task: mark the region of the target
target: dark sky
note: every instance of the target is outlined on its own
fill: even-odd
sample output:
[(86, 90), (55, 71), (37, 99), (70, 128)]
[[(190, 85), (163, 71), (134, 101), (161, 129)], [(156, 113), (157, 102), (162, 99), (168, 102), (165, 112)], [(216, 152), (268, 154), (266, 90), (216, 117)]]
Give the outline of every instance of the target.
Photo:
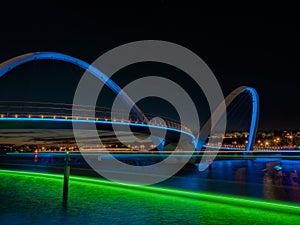
[[(153, 39), (169, 41), (179, 44), (195, 52), (206, 62), (216, 76), (223, 90), (225, 96), (238, 86), (245, 85), (253, 87), (258, 91), (261, 102), (261, 113), (259, 129), (295, 129), (300, 127), (300, 119), (298, 115), (299, 103), (299, 86), (300, 82), (299, 73), (299, 23), (295, 17), (265, 16), (246, 16), (242, 17), (234, 16), (202, 16), (201, 11), (196, 8), (175, 8), (164, 2), (133, 9), (125, 8), (111, 8), (92, 4), (88, 2), (59, 8), (53, 3), (44, 3), (34, 7), (24, 5), (15, 9), (6, 6), (7, 11), (1, 14), (0, 58), (1, 62), (18, 55), (29, 52), (42, 51), (52, 51), (64, 53), (79, 58), (88, 62), (92, 62), (103, 53), (119, 45), (138, 40)], [(44, 69), (42, 77), (40, 71), (49, 66), (42, 63), (35, 63), (19, 68), (12, 72), (13, 76), (6, 76), (1, 78), (0, 87), (0, 100), (48, 100), (60, 102), (72, 102), (72, 97), (77, 83), (83, 71), (63, 63), (51, 62), (48, 70)]]

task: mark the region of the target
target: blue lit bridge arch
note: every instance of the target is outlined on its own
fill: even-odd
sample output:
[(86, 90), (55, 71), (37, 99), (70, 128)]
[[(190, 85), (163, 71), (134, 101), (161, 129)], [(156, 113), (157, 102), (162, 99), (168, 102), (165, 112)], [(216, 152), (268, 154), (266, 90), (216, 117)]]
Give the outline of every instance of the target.
[[(21, 55), (8, 60), (0, 64), (0, 77), (1, 77), (8, 72), (13, 69), (21, 65), (32, 61), (41, 60), (55, 60), (67, 62), (75, 65), (83, 69), (88, 71), (95, 76), (104, 83), (117, 95), (121, 92), (121, 88), (111, 79), (105, 75), (105, 74), (95, 67), (79, 59), (70, 56), (65, 54), (53, 52), (35, 52)], [(119, 97), (135, 112), (141, 122), (142, 121), (147, 120), (142, 111), (138, 108), (127, 94), (123, 92)]]
[[(227, 108), (239, 95), (243, 93), (248, 92), (251, 94), (252, 102), (252, 108), (251, 121), (249, 134), (248, 138), (248, 142), (245, 148), (246, 151), (248, 152), (253, 149), (255, 143), (257, 128), (258, 128), (259, 114), (259, 98), (258, 94), (254, 88), (249, 87), (245, 86), (242, 86), (237, 88), (233, 91), (224, 99), (226, 107)], [(197, 135), (195, 141), (195, 145), (196, 151), (200, 151), (203, 146), (205, 145), (207, 137), (209, 136), (211, 128), (210, 127), (211, 123), (211, 119), (209, 119)], [(220, 111), (221, 107), (221, 103), (220, 106), (216, 109), (214, 113), (221, 115)], [(210, 146), (211, 149), (214, 146)]]
[[(163, 126), (159, 124), (150, 124), (147, 118), (144, 114), (134, 103), (127, 94), (123, 92), (120, 96), (123, 101), (131, 108), (138, 118), (138, 122), (124, 121), (103, 120), (99, 119), (91, 120), (87, 118), (74, 118), (71, 116), (66, 115), (63, 117), (55, 116), (49, 117), (41, 115), (37, 116), (32, 115), (28, 116), (12, 116), (6, 117), (1, 114), (0, 120), (14, 120), (18, 121), (22, 120), (41, 121), (52, 121), (63, 122), (67, 121), (74, 122), (72, 121), (81, 122), (93, 122), (101, 124), (111, 124), (115, 123), (121, 125), (129, 125), (135, 127), (148, 127), (152, 126), (153, 128), (166, 130), (181, 134), (187, 135), (191, 139), (191, 143), (194, 143), (195, 148), (197, 151), (205, 145), (205, 141), (209, 134), (210, 128), (210, 121), (209, 120), (197, 135), (193, 134), (192, 131), (180, 124), (172, 123), (167, 124), (167, 126)], [(36, 52), (22, 55), (15, 57), (0, 64), (0, 77), (15, 68), (25, 63), (37, 60), (55, 60), (67, 62), (75, 65), (88, 71), (104, 83), (117, 95), (121, 92), (121, 88), (116, 83), (95, 67), (81, 60), (61, 53), (51, 52)], [(227, 107), (239, 94), (247, 91), (251, 93), (252, 99), (252, 115), (248, 143), (246, 147), (246, 152), (253, 148), (257, 129), (259, 112), (259, 100), (257, 92), (252, 88), (243, 86), (238, 88), (226, 97), (225, 102)]]

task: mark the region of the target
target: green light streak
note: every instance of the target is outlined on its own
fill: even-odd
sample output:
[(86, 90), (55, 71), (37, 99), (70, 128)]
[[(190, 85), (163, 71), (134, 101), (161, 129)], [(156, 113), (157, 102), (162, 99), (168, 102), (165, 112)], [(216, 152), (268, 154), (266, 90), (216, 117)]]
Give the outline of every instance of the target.
[[(73, 182), (78, 182), (85, 185), (100, 185), (107, 186), (113, 188), (132, 190), (140, 192), (155, 193), (161, 195), (167, 195), (182, 198), (187, 198), (193, 200), (199, 200), (239, 206), (276, 211), (288, 213), (292, 213), (300, 215), (300, 205), (291, 203), (258, 199), (244, 197), (213, 193), (201, 192), (188, 191), (176, 189), (159, 187), (155, 186), (145, 186), (126, 183), (121, 183), (113, 182), (97, 178), (93, 178), (77, 176), (71, 176), (70, 179)], [(63, 175), (57, 174), (42, 173), (32, 172), (18, 171), (4, 170), (0, 170), (0, 174), (8, 174), (18, 176), (38, 177), (50, 179), (63, 179)]]

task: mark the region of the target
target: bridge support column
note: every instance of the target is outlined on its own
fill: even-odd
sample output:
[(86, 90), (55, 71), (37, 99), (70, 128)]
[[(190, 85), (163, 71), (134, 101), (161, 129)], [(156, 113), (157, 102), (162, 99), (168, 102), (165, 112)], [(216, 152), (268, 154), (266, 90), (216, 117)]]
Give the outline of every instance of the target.
[(68, 187), (70, 171), (70, 165), (67, 163), (70, 161), (69, 152), (66, 152), (65, 162), (64, 171), (64, 176), (63, 193), (63, 202), (67, 202), (68, 196)]
[(162, 139), (158, 145), (157, 144), (157, 148), (160, 152), (164, 151), (165, 145), (165, 141), (166, 143), (165, 139)]
[(205, 141), (200, 139), (199, 137), (198, 139), (194, 141), (194, 144), (193, 142), (196, 152), (199, 153), (200, 152), (202, 148), (205, 143)]

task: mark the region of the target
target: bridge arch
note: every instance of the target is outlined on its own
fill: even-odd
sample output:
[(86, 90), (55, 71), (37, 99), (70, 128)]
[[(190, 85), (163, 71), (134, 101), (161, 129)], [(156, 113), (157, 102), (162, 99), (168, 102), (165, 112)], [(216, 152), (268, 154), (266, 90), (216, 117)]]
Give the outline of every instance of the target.
[[(237, 96), (245, 92), (250, 92), (252, 99), (252, 114), (248, 139), (248, 142), (245, 149), (248, 152), (252, 149), (255, 143), (256, 134), (258, 126), (259, 116), (259, 97), (257, 92), (254, 88), (246, 86), (240, 86), (233, 91), (224, 99), (226, 107), (227, 108), (233, 101)], [(211, 129), (210, 127), (211, 125), (211, 119), (209, 119), (205, 124), (196, 137), (195, 143), (194, 144), (197, 152), (199, 152), (202, 147), (205, 143)], [(220, 115), (218, 119), (220, 119), (221, 115), (225, 112), (220, 112), (221, 108), (217, 107), (213, 114), (218, 115)]]
[[(99, 79), (104, 83), (117, 95), (121, 92), (121, 88), (112, 80), (97, 68), (93, 66), (86, 62), (71, 56), (65, 54), (54, 52), (35, 52), (21, 55), (10, 59), (0, 64), (0, 77), (1, 77), (8, 72), (21, 65), (32, 61), (41, 60), (55, 60), (67, 62), (75, 65), (83, 69), (88, 71)], [(249, 135), (248, 139), (248, 143), (246, 147), (246, 151), (252, 149), (254, 144), (257, 130), (259, 115), (259, 98), (257, 93), (255, 89), (250, 87), (245, 86), (241, 86), (236, 89), (227, 96), (224, 101), (226, 106), (229, 106), (234, 99), (240, 94), (247, 91), (251, 92), (252, 100), (252, 115)], [(210, 118), (195, 138), (194, 143), (196, 150), (199, 151), (204, 144), (209, 134), (210, 130), (211, 118)], [(124, 103), (131, 107), (138, 117), (139, 121), (148, 121), (146, 116), (143, 113), (134, 103), (131, 99), (126, 93), (122, 92), (120, 96)], [(222, 109), (222, 103), (217, 108), (213, 114), (218, 115), (223, 115), (219, 113)], [(221, 116), (215, 116), (216, 120), (220, 119)]]
[[(8, 72), (21, 65), (32, 61), (41, 60), (54, 60), (67, 62), (77, 66), (83, 69), (88, 71), (99, 79), (105, 84), (117, 95), (121, 92), (121, 89), (116, 83), (97, 68), (93, 66), (86, 62), (71, 56), (65, 54), (54, 52), (32, 52), (34, 53), (29, 53), (18, 56), (10, 59), (0, 64), (0, 77), (1, 77)], [(135, 104), (132, 100), (126, 93), (122, 92), (120, 96), (124, 103), (128, 105), (134, 112), (137, 116), (140, 121), (147, 121), (147, 119), (143, 113)]]

